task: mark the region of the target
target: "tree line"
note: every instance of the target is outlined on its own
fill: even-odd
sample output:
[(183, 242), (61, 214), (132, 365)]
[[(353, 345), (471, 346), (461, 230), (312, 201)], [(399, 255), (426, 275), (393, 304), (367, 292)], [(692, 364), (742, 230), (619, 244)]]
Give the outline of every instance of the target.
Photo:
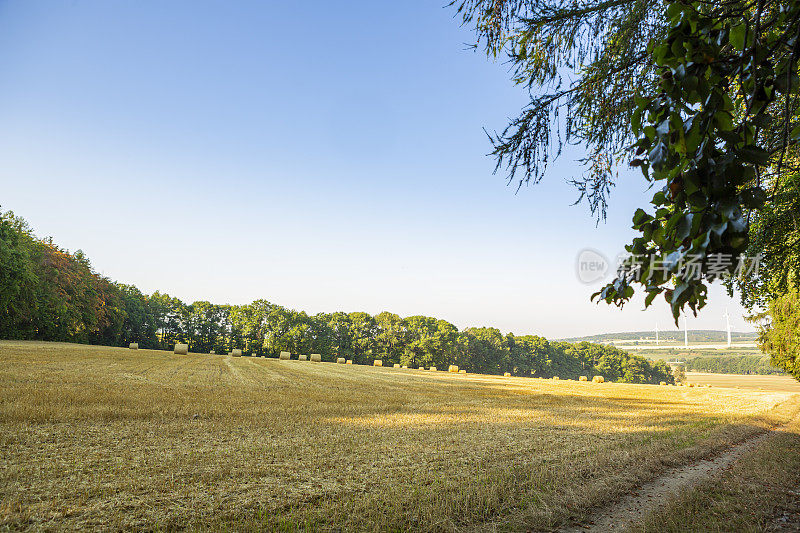
[(686, 367), (692, 371), (731, 374), (784, 375), (783, 371), (773, 366), (769, 355), (739, 355), (737, 356), (708, 356), (694, 357), (686, 360)]
[(205, 301), (186, 303), (165, 293), (145, 294), (132, 285), (114, 282), (94, 272), (87, 257), (80, 250), (72, 254), (47, 239), (37, 239), (25, 221), (8, 212), (0, 214), (0, 261), (3, 267), (0, 279), (0, 338), (64, 341), (121, 346), (138, 341), (140, 348), (169, 349), (176, 343), (188, 343), (194, 353), (226, 353), (235, 347), (252, 356), (276, 356), (282, 351), (307, 354), (320, 353), (328, 362), (342, 356), (359, 364), (370, 364), (376, 359), (416, 367), (456, 365), (471, 372), (495, 374), (510, 372), (515, 375), (577, 379), (580, 375), (603, 375), (605, 379), (633, 383), (672, 382), (670, 370), (664, 362), (653, 362), (603, 344), (552, 342), (540, 336), (504, 334), (495, 328), (475, 327), (462, 330), (445, 320), (424, 316), (401, 317), (395, 313), (336, 312), (311, 315), (259, 299), (245, 305), (220, 305)]

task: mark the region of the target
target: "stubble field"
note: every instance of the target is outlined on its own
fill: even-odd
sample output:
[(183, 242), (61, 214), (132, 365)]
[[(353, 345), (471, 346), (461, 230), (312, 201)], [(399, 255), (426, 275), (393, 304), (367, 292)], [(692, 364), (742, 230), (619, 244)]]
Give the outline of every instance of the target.
[(0, 529), (23, 529), (288, 530), (519, 530), (552, 528), (588, 517), (593, 510), (670, 467), (709, 455), (795, 415), (798, 397), (786, 392), (590, 383), (500, 377), (213, 355), (176, 356), (168, 352), (0, 340)]

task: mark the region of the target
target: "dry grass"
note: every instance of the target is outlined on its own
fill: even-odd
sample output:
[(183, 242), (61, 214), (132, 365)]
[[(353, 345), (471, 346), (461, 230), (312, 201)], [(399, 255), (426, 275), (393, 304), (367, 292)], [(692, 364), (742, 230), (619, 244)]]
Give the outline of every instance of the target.
[(629, 529), (645, 533), (726, 531), (749, 532), (780, 531), (800, 531), (800, 433), (800, 419), (796, 419), (760, 446), (742, 457), (721, 475), (702, 483), (645, 517), (641, 523)]
[(789, 398), (789, 394), (612, 384), (591, 388), (577, 382), (424, 372), (355, 365), (282, 363), (274, 359), (209, 356), (182, 357), (166, 352), (45, 343), (0, 342), (0, 528), (64, 530), (82, 529), (331, 530), (522, 530), (554, 527), (586, 514), (668, 467), (704, 456), (753, 434), (779, 414), (769, 410)]

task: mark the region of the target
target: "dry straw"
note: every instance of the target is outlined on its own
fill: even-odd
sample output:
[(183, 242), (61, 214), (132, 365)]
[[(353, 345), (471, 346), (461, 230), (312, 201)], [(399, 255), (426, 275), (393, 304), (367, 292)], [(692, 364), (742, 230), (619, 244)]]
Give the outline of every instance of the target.
[(399, 363), (395, 363), (393, 366), (393, 368), (401, 368), (401, 365)]
[(555, 380), (560, 380), (559, 376), (553, 376), (552, 379)]
[(346, 362), (345, 358), (338, 357), (336, 362), (339, 364), (345, 364)]
[(408, 366), (406, 365), (402, 365), (402, 367), (400, 368), (404, 369), (408, 369)]
[(348, 360), (347, 359), (346, 364), (352, 365), (353, 363), (353, 361), (352, 360)]
[(429, 370), (432, 371), (437, 371), (437, 368), (435, 366), (431, 366)]
[(662, 382), (661, 380), (660, 385), (663, 386), (667, 385), (667, 383), (663, 381)]
[(319, 354), (311, 354), (310, 357), (311, 362), (321, 362), (321, 355)]
[(579, 379), (579, 381), (583, 381), (584, 382), (588, 381), (588, 377), (586, 376), (580, 376)]
[(174, 349), (174, 353), (180, 355), (188, 355), (188, 344), (176, 344)]
[(382, 360), (374, 360), (374, 361), (373, 365), (377, 367), (381, 367), (382, 365)]
[(462, 369), (458, 371), (460, 372), (458, 373), (462, 374), (466, 374), (467, 372), (466, 370)]
[(604, 383), (604, 377), (602, 376), (594, 376), (592, 380), (592, 382), (597, 383)]
[(300, 354), (298, 357), (298, 360), (301, 361), (306, 361), (308, 360), (308, 356), (304, 354)]
[(450, 365), (448, 369), (448, 372), (457, 373), (459, 372), (459, 367), (456, 365)]
[(129, 345), (129, 349), (134, 350), (138, 350), (138, 343), (130, 343)]
[(242, 350), (240, 349), (232, 349), (230, 355), (234, 357), (241, 357), (242, 355)]
[(290, 358), (290, 352), (285, 351), (281, 351), (279, 357), (280, 360), (289, 360)]
[(511, 375), (511, 373), (509, 372), (505, 372), (504, 375), (504, 377), (510, 377)]

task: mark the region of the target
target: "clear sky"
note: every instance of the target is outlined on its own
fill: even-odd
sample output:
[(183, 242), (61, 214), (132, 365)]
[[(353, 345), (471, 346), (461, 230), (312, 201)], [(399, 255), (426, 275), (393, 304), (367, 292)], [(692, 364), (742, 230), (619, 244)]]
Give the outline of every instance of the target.
[[(574, 149), (552, 166), (544, 182), (516, 193), (494, 169), (484, 129), (501, 129), (527, 100), (524, 91), (509, 81), (508, 67), (466, 47), (473, 37), (441, 0), (314, 2), (102, 0), (37, 1), (0, 2), (0, 205), (26, 218), (39, 236), (52, 236), (62, 247), (86, 252), (99, 272), (149, 292), (160, 290), (184, 299), (237, 304), (260, 298), (311, 313), (340, 310), (432, 315), (460, 326), (494, 326), (506, 331), (559, 337), (618, 331), (674, 327), (665, 304), (645, 313), (639, 300), (621, 311), (588, 302), (595, 287), (579, 283), (575, 271), (576, 255), (587, 246), (614, 257), (631, 238), (630, 215), (651, 196), (640, 174), (624, 171), (615, 191), (607, 223), (596, 227), (585, 206), (570, 206), (577, 195), (565, 180), (582, 172)], [(725, 309), (729, 307), (735, 330), (748, 330), (740, 306), (715, 287), (709, 306), (688, 327), (723, 330)]]

